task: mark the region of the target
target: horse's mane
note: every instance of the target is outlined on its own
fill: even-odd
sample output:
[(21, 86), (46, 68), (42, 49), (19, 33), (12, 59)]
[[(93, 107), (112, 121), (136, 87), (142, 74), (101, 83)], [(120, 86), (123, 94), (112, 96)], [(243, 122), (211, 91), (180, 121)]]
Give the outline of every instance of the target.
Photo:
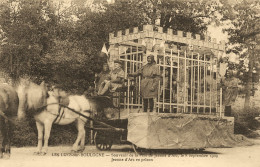
[(40, 108), (44, 105), (46, 105), (46, 102), (47, 88), (43, 82), (41, 85), (38, 85), (28, 79), (20, 79), (19, 83), (17, 87), (17, 93), (19, 98), (19, 102), (18, 117), (21, 118), (24, 116), (26, 111), (31, 110), (35, 110), (35, 111), (39, 108)]

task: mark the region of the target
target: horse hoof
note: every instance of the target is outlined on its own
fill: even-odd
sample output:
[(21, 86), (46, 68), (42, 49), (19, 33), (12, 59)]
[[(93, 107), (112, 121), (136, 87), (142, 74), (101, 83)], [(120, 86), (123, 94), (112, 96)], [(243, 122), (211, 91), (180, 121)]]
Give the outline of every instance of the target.
[(81, 149), (77, 151), (77, 153), (81, 153), (85, 151)]
[(82, 145), (78, 150), (78, 152), (83, 152), (85, 149), (84, 145), (83, 147)]
[(44, 152), (41, 152), (40, 155), (42, 156), (44, 156), (48, 153)]
[(71, 150), (71, 153), (77, 153), (77, 150)]
[(41, 155), (46, 155), (46, 152), (42, 152), (38, 151), (39, 152), (34, 152), (34, 155), (43, 156)]
[(3, 159), (10, 159), (10, 153), (4, 153), (3, 155)]
[(35, 152), (32, 154), (37, 155), (41, 154), (39, 153), (41, 152)]
[(83, 152), (85, 148), (83, 149), (82, 147), (81, 149), (75, 150), (71, 150), (71, 153), (82, 153)]

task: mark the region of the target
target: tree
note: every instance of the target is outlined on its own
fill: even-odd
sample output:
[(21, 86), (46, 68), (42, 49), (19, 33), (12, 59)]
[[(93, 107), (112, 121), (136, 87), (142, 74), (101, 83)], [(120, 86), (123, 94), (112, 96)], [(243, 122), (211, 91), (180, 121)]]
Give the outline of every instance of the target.
[(201, 34), (206, 31), (208, 23), (212, 22), (217, 20), (216, 15), (220, 7), (218, 2), (212, 1), (203, 1), (195, 0), (191, 1), (171, 0), (119, 0), (112, 4), (104, 4), (106, 10), (100, 13), (101, 21), (96, 24), (106, 25), (106, 27), (102, 26), (104, 33), (108, 36), (107, 32), (112, 32), (138, 26), (140, 27), (144, 24), (151, 24), (163, 27), (164, 29), (171, 28), (176, 31), (179, 30), (187, 32), (197, 33)]
[(223, 16), (223, 21), (227, 20), (231, 20), (232, 27), (226, 30), (229, 35), (229, 43), (231, 46), (228, 52), (233, 52), (240, 55), (241, 58), (248, 60), (248, 64), (246, 64), (242, 61), (239, 68), (240, 72), (244, 74), (241, 79), (245, 84), (246, 93), (245, 91), (245, 104), (244, 106), (245, 110), (248, 110), (250, 103), (250, 99), (253, 82), (253, 70), (259, 70), (259, 53), (257, 53), (256, 48), (259, 48), (260, 42), (257, 38), (259, 37), (260, 31), (260, 2), (253, 0), (249, 1), (243, 0), (242, 2), (234, 4), (229, 4), (225, 1), (223, 1), (225, 7), (222, 12)]
[(46, 52), (51, 45), (52, 33), (54, 31), (55, 19), (53, 12), (48, 5), (48, 1), (44, 0), (36, 0), (38, 1), (30, 0), (21, 0), (17, 1), (11, 0), (5, 3), (1, 4), (1, 17), (0, 22), (1, 28), (6, 35), (7, 39), (7, 43), (2, 51), (1, 58), (1, 64), (2, 70), (6, 71), (12, 74), (14, 79), (21, 75), (28, 74), (33, 74), (36, 69), (37, 71), (37, 64), (40, 57)]
[[(119, 0), (112, 4), (102, 1), (95, 1), (73, 0), (67, 7), (61, 2), (57, 3), (53, 1), (41, 0), (8, 0), (1, 5), (1, 13), (0, 24), (8, 40), (6, 45), (3, 49), (0, 57), (1, 61), (1, 67), (6, 71), (12, 74), (16, 78), (26, 74), (37, 80), (43, 80), (57, 84), (61, 84), (68, 89), (85, 89), (94, 81), (94, 73), (100, 70), (102, 66), (96, 66), (102, 61), (97, 57), (104, 43), (108, 44), (109, 33), (134, 27), (141, 27), (145, 24), (155, 24), (164, 28), (164, 30), (169, 29), (188, 31), (194, 33), (203, 33), (206, 29), (206, 25), (215, 19), (214, 13), (217, 12), (218, 4), (213, 1), (208, 2), (206, 1), (193, 0), (193, 2), (176, 0), (177, 1), (165, 0)], [(160, 19), (160, 24), (157, 23)]]

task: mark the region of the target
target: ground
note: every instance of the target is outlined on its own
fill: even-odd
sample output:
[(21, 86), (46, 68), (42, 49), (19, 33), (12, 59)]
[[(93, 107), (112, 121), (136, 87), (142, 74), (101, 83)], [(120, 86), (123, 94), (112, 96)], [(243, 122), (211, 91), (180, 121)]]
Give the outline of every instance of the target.
[(60, 166), (64, 167), (75, 166), (79, 167), (84, 166), (124, 166), (128, 167), (145, 166), (159, 166), (167, 167), (165, 166), (186, 167), (186, 166), (199, 167), (207, 166), (214, 167), (234, 167), (260, 167), (260, 138), (258, 139), (251, 139), (255, 144), (251, 146), (228, 148), (208, 148), (203, 151), (189, 150), (158, 150), (145, 152), (144, 155), (137, 155), (133, 150), (131, 145), (114, 145), (110, 151), (99, 151), (92, 145), (87, 145), (85, 151), (82, 153), (71, 154), (69, 146), (56, 146), (50, 147), (47, 155), (43, 156), (39, 156), (32, 154), (37, 149), (34, 147), (13, 148), (11, 158), (9, 159), (0, 159), (0, 167), (51, 167)]

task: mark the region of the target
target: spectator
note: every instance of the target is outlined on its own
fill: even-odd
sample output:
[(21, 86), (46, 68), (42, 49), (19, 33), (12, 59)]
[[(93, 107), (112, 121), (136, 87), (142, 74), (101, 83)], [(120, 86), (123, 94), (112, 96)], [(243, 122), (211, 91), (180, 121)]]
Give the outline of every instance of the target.
[(234, 77), (233, 72), (232, 70), (227, 70), (226, 74), (224, 79), (222, 79), (223, 95), (223, 104), (225, 107), (224, 115), (227, 116), (231, 116), (231, 107), (232, 105), (235, 101), (238, 94), (238, 84), (239, 80), (238, 79)]

